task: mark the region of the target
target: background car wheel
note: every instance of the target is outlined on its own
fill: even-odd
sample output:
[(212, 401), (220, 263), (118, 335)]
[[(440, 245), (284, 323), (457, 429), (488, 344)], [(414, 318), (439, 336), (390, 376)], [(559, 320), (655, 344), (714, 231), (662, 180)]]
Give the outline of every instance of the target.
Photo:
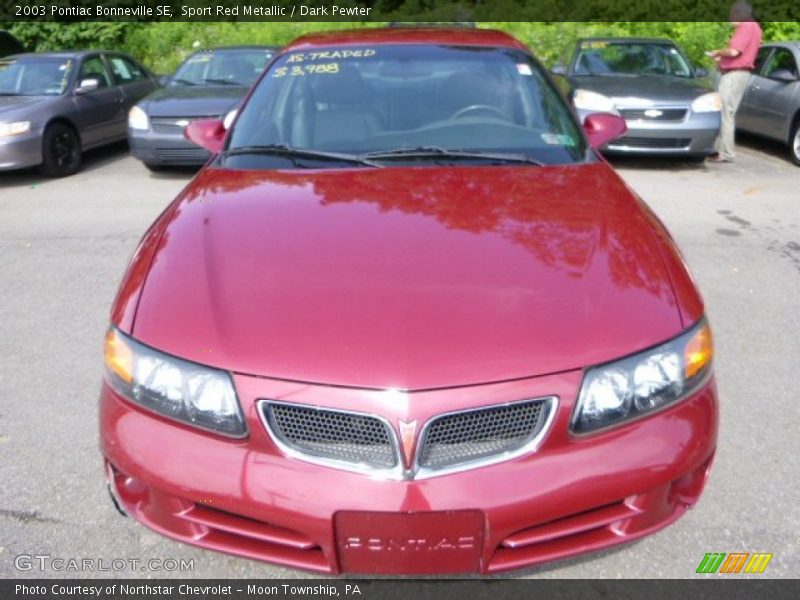
[(44, 175), (52, 177), (61, 177), (73, 174), (79, 169), (81, 162), (81, 152), (80, 141), (75, 131), (68, 125), (61, 123), (54, 123), (45, 130), (43, 137), (43, 161), (39, 169)]
[(790, 153), (792, 160), (796, 165), (800, 166), (800, 117), (797, 117), (790, 139)]
[(144, 162), (145, 167), (152, 172), (158, 172), (163, 170), (164, 166), (161, 163)]

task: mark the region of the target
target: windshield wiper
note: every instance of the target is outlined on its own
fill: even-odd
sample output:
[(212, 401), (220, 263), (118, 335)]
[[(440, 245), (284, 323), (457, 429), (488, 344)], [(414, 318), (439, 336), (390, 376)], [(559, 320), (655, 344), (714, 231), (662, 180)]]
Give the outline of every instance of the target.
[(170, 81), (171, 84), (172, 82), (190, 86), (194, 86), (199, 85), (196, 83), (185, 79), (179, 78), (175, 78)]
[(523, 153), (497, 153), (481, 151), (475, 151), (456, 149), (447, 149), (437, 146), (421, 146), (414, 148), (401, 148), (369, 152), (358, 156), (367, 160), (397, 159), (418, 159), (433, 158), (476, 159), (503, 162), (533, 164), (539, 166), (544, 166), (546, 164)]
[(239, 82), (225, 79), (215, 78), (207, 78), (203, 80), (205, 83), (209, 83), (223, 85), (230, 85), (241, 86), (246, 85)]
[(226, 158), (232, 156), (252, 154), (259, 155), (270, 155), (286, 157), (297, 159), (313, 159), (348, 162), (358, 164), (374, 167), (380, 167), (382, 166), (364, 157), (348, 154), (320, 151), (309, 149), (294, 148), (285, 144), (271, 144), (267, 145), (253, 145), (234, 148), (225, 151), (221, 154)]

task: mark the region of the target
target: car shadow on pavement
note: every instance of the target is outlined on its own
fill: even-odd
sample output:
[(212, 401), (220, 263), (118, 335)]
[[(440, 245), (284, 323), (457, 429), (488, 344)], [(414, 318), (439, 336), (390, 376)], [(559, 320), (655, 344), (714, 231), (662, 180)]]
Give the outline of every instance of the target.
[[(592, 551), (568, 558), (550, 561), (539, 565), (491, 574), (467, 573), (463, 574), (443, 575), (439, 574), (429, 575), (414, 575), (413, 579), (456, 579), (460, 580), (473, 579), (487, 581), (495, 579), (523, 579), (540, 577), (547, 573), (568, 567), (579, 566), (586, 563), (591, 563), (606, 557), (610, 557), (623, 552), (635, 552), (635, 547), (644, 540), (637, 539), (604, 549)], [(395, 579), (397, 575), (381, 575), (369, 574), (369, 578), (376, 579)], [(613, 577), (618, 574), (607, 574), (606, 577)]]
[(145, 174), (145, 175), (154, 179), (175, 180), (185, 180), (194, 176), (200, 170), (201, 166), (175, 166), (165, 167), (156, 171), (148, 171), (144, 165), (140, 165)]
[(790, 151), (787, 145), (780, 142), (763, 138), (750, 134), (739, 131), (736, 132), (736, 143), (742, 147), (778, 159), (791, 166), (793, 165), (790, 155)]
[[(565, 559), (551, 561), (540, 565), (489, 575), (488, 578), (526, 578), (539, 577), (546, 573), (569, 567), (578, 566), (587, 563), (592, 563), (606, 557), (609, 557), (624, 552), (635, 553), (635, 548), (642, 540), (638, 539), (605, 549), (592, 551)], [(607, 574), (606, 577), (613, 577), (617, 574)], [(478, 576), (485, 579), (488, 576)]]
[(75, 175), (64, 178), (55, 178), (44, 176), (35, 168), (24, 169), (0, 173), (0, 188), (26, 187), (52, 184), (56, 185), (60, 182), (85, 172), (90, 172), (105, 167), (129, 156), (129, 149), (126, 141), (121, 141), (109, 145), (87, 151), (83, 155), (81, 168)]
[(640, 156), (630, 156), (614, 155), (605, 157), (615, 169), (647, 170), (668, 171), (676, 172), (680, 171), (699, 170), (707, 169), (704, 160), (697, 158), (678, 157)]

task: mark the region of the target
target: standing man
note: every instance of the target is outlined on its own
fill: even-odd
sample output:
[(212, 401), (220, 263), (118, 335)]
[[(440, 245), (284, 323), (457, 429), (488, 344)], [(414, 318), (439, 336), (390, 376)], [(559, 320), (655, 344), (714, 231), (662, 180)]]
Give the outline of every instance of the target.
[(735, 114), (744, 95), (762, 38), (762, 30), (753, 17), (752, 7), (745, 0), (739, 0), (732, 6), (729, 19), (735, 30), (727, 47), (706, 53), (716, 62), (721, 75), (718, 88), (722, 102), (721, 129), (716, 145), (718, 154), (712, 162), (732, 162), (734, 158)]

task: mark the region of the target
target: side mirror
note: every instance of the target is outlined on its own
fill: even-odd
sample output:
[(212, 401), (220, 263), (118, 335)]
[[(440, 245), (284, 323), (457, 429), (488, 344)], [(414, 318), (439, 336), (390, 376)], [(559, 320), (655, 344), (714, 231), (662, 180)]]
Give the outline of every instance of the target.
[(590, 145), (593, 149), (597, 149), (609, 142), (623, 135), (627, 130), (627, 126), (625, 120), (620, 116), (608, 113), (595, 113), (587, 116), (584, 121), (583, 127), (588, 139)]
[(706, 77), (708, 76), (708, 72), (705, 68), (699, 67), (695, 69), (695, 77), (700, 78)]
[(91, 92), (96, 90), (100, 87), (100, 83), (99, 79), (95, 78), (88, 78), (80, 81), (78, 86), (75, 91), (78, 94), (83, 94)]
[(168, 85), (171, 78), (171, 76), (169, 75), (159, 75), (156, 79), (157, 83), (160, 87), (164, 87)]
[(220, 152), (223, 148), (225, 139), (227, 132), (222, 121), (215, 119), (202, 119), (191, 122), (184, 130), (184, 135), (188, 140), (201, 147), (215, 154)]
[(784, 68), (780, 68), (772, 72), (768, 78), (786, 83), (794, 82), (798, 80), (798, 76), (788, 69)]
[(551, 69), (551, 73), (555, 75), (563, 76), (567, 74), (567, 70), (565, 66), (561, 64), (556, 64), (558, 65), (554, 65)]

